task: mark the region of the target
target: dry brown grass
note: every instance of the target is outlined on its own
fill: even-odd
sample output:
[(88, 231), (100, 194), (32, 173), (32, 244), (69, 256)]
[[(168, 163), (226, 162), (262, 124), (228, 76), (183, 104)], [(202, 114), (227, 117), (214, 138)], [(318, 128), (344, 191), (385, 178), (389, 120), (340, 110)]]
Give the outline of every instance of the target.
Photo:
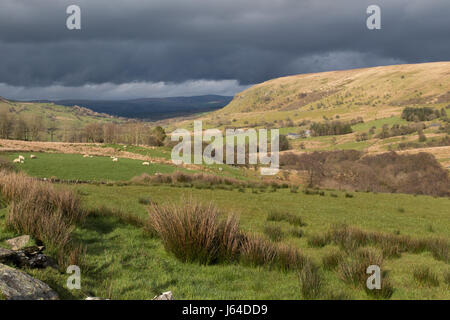
[(336, 250), (329, 253), (322, 258), (322, 264), (325, 270), (332, 270), (336, 269), (340, 262), (341, 263), (344, 259), (344, 255), (339, 251)]
[(399, 235), (376, 232), (370, 232), (364, 231), (358, 228), (345, 225), (334, 225), (330, 231), (320, 235), (311, 236), (308, 240), (309, 245), (315, 247), (322, 247), (329, 243), (333, 243), (338, 245), (347, 252), (351, 252), (358, 248), (371, 245), (380, 247), (383, 251), (383, 254), (388, 257), (397, 257), (403, 252), (419, 253), (426, 251), (431, 252), (436, 259), (449, 262), (449, 245), (448, 240), (441, 238), (428, 238), (418, 239), (403, 235)]
[(249, 235), (243, 243), (241, 250), (241, 262), (246, 265), (255, 266), (263, 266), (274, 267), (281, 270), (302, 270), (310, 261), (307, 257), (302, 254), (297, 248), (283, 244), (276, 244), (255, 235)]
[(322, 287), (323, 283), (323, 279), (319, 271), (318, 267), (311, 263), (309, 263), (299, 272), (299, 276), (301, 284), (301, 288), (302, 294), (305, 299), (314, 299), (318, 298), (321, 292)]
[(150, 225), (155, 230), (162, 240), (167, 251), (171, 252), (180, 260), (186, 262), (198, 262), (202, 264), (210, 264), (227, 261), (233, 261), (237, 259), (242, 239), (237, 218), (230, 214), (225, 220), (221, 219), (221, 215), (217, 208), (211, 204), (202, 204), (190, 198), (182, 201), (181, 205), (152, 205), (149, 209)]
[(20, 173), (15, 173), (0, 171), (0, 191), (9, 206), (9, 208), (6, 218), (6, 223), (7, 227), (19, 233), (28, 234), (37, 240), (42, 242), (55, 251), (58, 257), (58, 262), (63, 263), (81, 259), (83, 250), (73, 242), (72, 233), (76, 223), (83, 221), (87, 213), (82, 207), (78, 195), (70, 191), (57, 189), (49, 183), (39, 182)]
[(413, 276), (415, 280), (424, 285), (433, 286), (439, 286), (439, 280), (437, 274), (432, 271), (429, 267), (421, 266), (423, 267), (416, 267), (413, 271)]
[(383, 262), (383, 255), (370, 248), (361, 248), (354, 253), (349, 259), (343, 259), (339, 262), (338, 269), (338, 273), (342, 280), (348, 283), (351, 283), (355, 285), (366, 285), (367, 276), (366, 271), (368, 267), (372, 265), (378, 265), (381, 269)]

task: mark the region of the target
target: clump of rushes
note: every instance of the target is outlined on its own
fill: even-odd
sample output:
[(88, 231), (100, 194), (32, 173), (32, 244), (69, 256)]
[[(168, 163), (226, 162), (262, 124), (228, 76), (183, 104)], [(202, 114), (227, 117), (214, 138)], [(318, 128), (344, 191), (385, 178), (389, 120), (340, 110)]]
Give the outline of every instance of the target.
[(375, 289), (369, 290), (366, 285), (365, 287), (366, 294), (376, 299), (390, 299), (395, 291), (395, 289), (387, 273), (383, 273), (381, 279), (381, 288), (379, 289)]
[(219, 210), (211, 204), (203, 204), (190, 198), (186, 200), (180, 205), (173, 204), (165, 205), (152, 205), (149, 209), (149, 222), (151, 227), (155, 230), (162, 240), (166, 250), (172, 253), (180, 260), (186, 262), (197, 262), (203, 264), (212, 264), (220, 262), (237, 260), (238, 255), (243, 237), (239, 230), (239, 224), (237, 218), (231, 215), (222, 220)]
[(309, 236), (307, 242), (310, 247), (316, 247), (320, 248), (325, 246), (330, 242), (328, 234), (315, 234)]
[(338, 244), (344, 251), (351, 252), (358, 248), (371, 245), (381, 247), (387, 256), (395, 257), (404, 252), (420, 253), (426, 251), (431, 252), (436, 259), (441, 260), (445, 262), (449, 262), (449, 245), (448, 240), (441, 238), (433, 238), (417, 239), (404, 235), (399, 235), (377, 232), (370, 232), (364, 231), (358, 228), (345, 225), (336, 225), (331, 228), (331, 230), (321, 235), (311, 236), (308, 240), (309, 245), (316, 247), (322, 247), (330, 243)]
[(291, 213), (277, 210), (274, 210), (270, 211), (267, 217), (267, 221), (274, 221), (276, 222), (285, 221), (295, 226), (306, 226), (307, 224), (303, 222), (302, 218)]
[(276, 244), (254, 235), (251, 235), (246, 237), (241, 249), (241, 262), (246, 265), (255, 266), (266, 266), (283, 270), (301, 270), (310, 260), (302, 254), (297, 248), (283, 244)]
[(381, 269), (383, 262), (383, 258), (381, 254), (370, 248), (362, 248), (358, 250), (348, 259), (341, 260), (338, 266), (338, 273), (340, 277), (343, 281), (357, 286), (361, 285), (365, 285), (367, 278), (366, 272), (368, 267), (372, 265), (378, 265)]
[(437, 274), (432, 271), (431, 271), (429, 267), (422, 266), (420, 267), (416, 267), (413, 271), (413, 276), (415, 280), (424, 285), (433, 286), (439, 286), (439, 280)]
[(294, 237), (298, 238), (302, 238), (304, 234), (303, 228), (302, 230), (300, 227), (294, 227), (290, 230), (290, 234)]
[(304, 267), (299, 273), (299, 277), (301, 284), (301, 288), (302, 294), (305, 299), (317, 299), (321, 292), (323, 280), (318, 267), (311, 263), (307, 263)]
[(448, 271), (445, 271), (444, 276), (444, 281), (446, 284), (450, 286), (450, 270), (446, 270)]
[(264, 227), (264, 234), (271, 240), (277, 242), (282, 240), (284, 236), (284, 234), (280, 226), (268, 225)]
[(344, 255), (339, 251), (335, 250), (325, 255), (322, 259), (322, 264), (325, 270), (333, 270), (337, 268), (340, 262), (344, 260)]

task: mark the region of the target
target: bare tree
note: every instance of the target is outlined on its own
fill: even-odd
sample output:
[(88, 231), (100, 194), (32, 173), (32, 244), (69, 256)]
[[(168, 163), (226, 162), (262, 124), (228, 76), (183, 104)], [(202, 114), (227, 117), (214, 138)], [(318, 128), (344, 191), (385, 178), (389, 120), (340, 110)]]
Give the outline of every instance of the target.
[(13, 122), (12, 119), (9, 114), (7, 110), (4, 110), (0, 111), (0, 137), (4, 138), (5, 139), (9, 139), (12, 130), (12, 126)]
[(29, 132), (32, 140), (35, 141), (39, 141), (40, 139), (41, 132), (44, 130), (44, 126), (42, 116), (38, 115), (31, 118), (28, 124)]
[(20, 140), (28, 140), (28, 127), (26, 123), (23, 118), (19, 116), (16, 120), (15, 122), (14, 129), (14, 135), (15, 139)]

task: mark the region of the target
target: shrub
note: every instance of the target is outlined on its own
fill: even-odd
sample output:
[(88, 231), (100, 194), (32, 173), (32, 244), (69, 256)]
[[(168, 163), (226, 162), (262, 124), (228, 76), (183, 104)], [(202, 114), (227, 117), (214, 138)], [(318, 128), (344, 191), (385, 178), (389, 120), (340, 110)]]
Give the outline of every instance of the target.
[(353, 194), (347, 193), (345, 195), (346, 198), (352, 198), (355, 196)]
[(413, 271), (413, 275), (414, 279), (422, 284), (428, 285), (431, 286), (439, 286), (439, 281), (437, 276), (438, 275), (431, 271), (429, 267), (422, 266), (424, 267), (416, 267)]
[(326, 121), (328, 122), (320, 123), (313, 123), (310, 125), (311, 135), (314, 136), (341, 135), (347, 134), (353, 132), (350, 123), (345, 123), (338, 121)]
[(219, 262), (236, 260), (238, 255), (242, 239), (237, 219), (231, 215), (224, 220), (220, 220), (220, 212), (211, 203), (207, 205), (199, 203), (190, 198), (181, 205), (152, 205), (149, 210), (150, 224), (160, 237), (167, 251), (171, 252), (180, 260), (186, 262), (198, 262), (202, 264), (211, 264)]
[[(450, 196), (450, 179), (447, 171), (431, 154), (422, 152), (415, 154), (399, 154), (392, 152), (374, 155), (365, 155), (361, 152), (350, 150), (326, 151), (299, 154), (285, 153), (280, 158), (280, 163), (284, 168), (306, 171), (308, 187), (362, 191), (393, 193), (422, 194), (437, 196)], [(318, 194), (308, 189), (304, 194)], [(336, 197), (332, 193), (330, 196)]]

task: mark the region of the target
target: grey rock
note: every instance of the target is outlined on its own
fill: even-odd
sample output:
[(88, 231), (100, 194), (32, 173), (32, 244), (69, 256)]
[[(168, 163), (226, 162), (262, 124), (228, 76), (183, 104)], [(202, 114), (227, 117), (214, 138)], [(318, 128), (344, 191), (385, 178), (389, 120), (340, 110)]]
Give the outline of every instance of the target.
[(15, 254), (15, 252), (11, 250), (5, 249), (0, 247), (0, 263), (6, 263), (12, 259)]
[(12, 265), (19, 267), (40, 268), (52, 267), (57, 269), (58, 267), (57, 263), (51, 258), (42, 253), (45, 247), (41, 246), (33, 246), (29, 247), (26, 247), (16, 251), (0, 248), (0, 263)]
[(22, 236), (21, 236), (7, 240), (6, 242), (10, 245), (12, 250), (17, 250), (21, 249), (27, 245), (27, 244), (30, 240), (30, 236), (28, 235), (24, 235)]
[(29, 275), (21, 271), (2, 264), (0, 264), (0, 293), (8, 300), (58, 300), (59, 298), (56, 292), (53, 291), (48, 285), (41, 281), (32, 277)]
[(173, 292), (169, 291), (167, 292), (161, 293), (163, 294), (159, 296), (155, 296), (152, 300), (174, 300), (173, 297), (172, 293)]
[(97, 297), (88, 297), (84, 300), (93, 301), (107, 300), (111, 300), (109, 299)]

